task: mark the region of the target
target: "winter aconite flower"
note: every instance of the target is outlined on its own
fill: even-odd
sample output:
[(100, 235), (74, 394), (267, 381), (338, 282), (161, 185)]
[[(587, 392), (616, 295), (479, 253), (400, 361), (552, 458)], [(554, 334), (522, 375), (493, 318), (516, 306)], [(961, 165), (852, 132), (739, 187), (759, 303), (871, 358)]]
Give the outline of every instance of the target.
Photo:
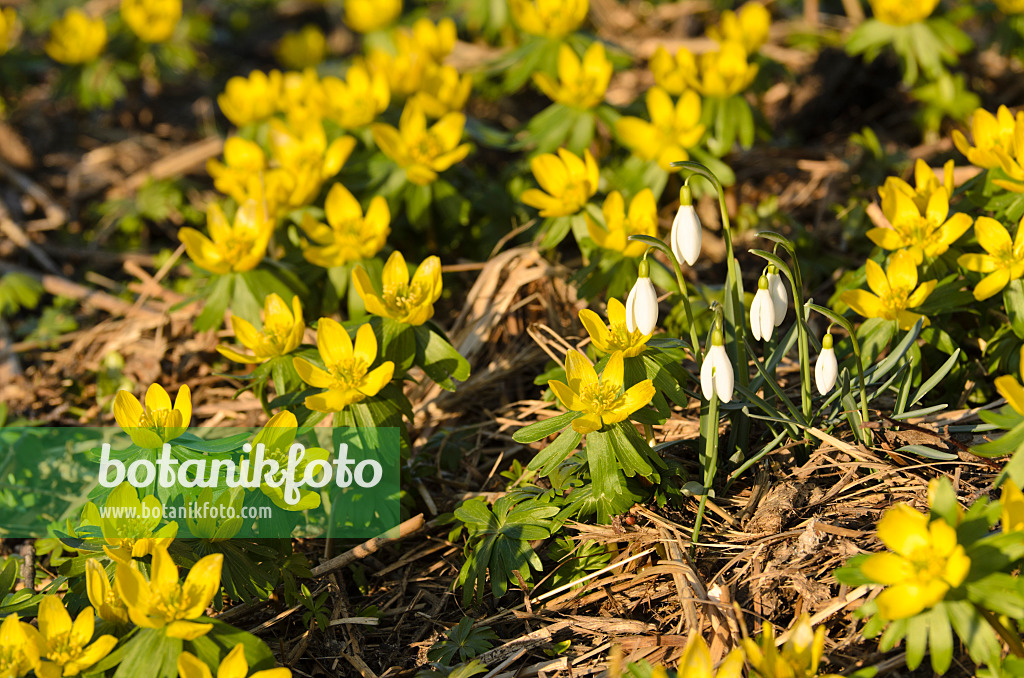
[[(245, 657), (243, 645), (239, 644), (221, 660), (217, 671), (216, 678), (276, 678), (291, 678), (292, 674), (290, 669), (281, 667), (258, 671), (250, 675), (248, 671), (249, 667)], [(179, 678), (214, 678), (207, 664), (189, 652), (185, 651), (178, 656), (177, 665)]]
[(740, 93), (747, 89), (753, 81), (758, 71), (758, 65), (749, 62), (747, 51), (741, 43), (729, 41), (721, 44), (718, 50), (706, 51), (697, 56), (685, 48), (680, 48), (675, 55), (675, 66), (684, 82), (702, 95), (713, 98), (724, 99)]
[(551, 100), (569, 107), (585, 110), (595, 107), (603, 101), (613, 70), (613, 65), (607, 58), (603, 44), (595, 41), (586, 50), (582, 60), (577, 56), (575, 51), (567, 44), (560, 45), (557, 66), (558, 80), (545, 73), (534, 73), (533, 79), (539, 89)]
[(579, 317), (581, 322), (588, 333), (595, 348), (602, 353), (609, 354), (620, 350), (625, 358), (634, 357), (643, 352), (651, 335), (644, 333), (637, 329), (630, 330), (627, 323), (626, 308), (617, 298), (611, 298), (607, 304), (608, 325), (606, 326), (595, 312), (589, 309), (580, 310)]
[(869, 0), (869, 4), (875, 17), (884, 23), (897, 26), (901, 26), (923, 21), (931, 15), (938, 3), (938, 0)]
[(570, 216), (579, 212), (597, 191), (599, 180), (599, 168), (589, 150), (585, 149), (582, 159), (565, 148), (558, 148), (558, 155), (548, 153), (536, 156), (531, 161), (531, 170), (541, 189), (528, 189), (522, 193), (521, 199), (525, 204), (538, 208), (542, 217)]
[(341, 183), (335, 183), (327, 195), (325, 206), (327, 225), (306, 214), (300, 226), (311, 243), (303, 248), (303, 255), (307, 261), (323, 268), (332, 268), (352, 261), (371, 258), (382, 249), (390, 232), (390, 212), (385, 198), (378, 196), (372, 198), (365, 215), (358, 201)]
[(693, 266), (699, 257), (702, 245), (702, 229), (700, 221), (692, 202), (692, 193), (690, 187), (685, 185), (680, 190), (680, 206), (674, 218), (670, 233), (670, 245), (673, 253), (679, 263), (685, 262), (688, 266)]
[[(315, 489), (303, 486), (288, 488), (284, 482), (290, 460), (291, 449), (298, 432), (298, 422), (296, 416), (287, 410), (282, 410), (273, 416), (255, 436), (250, 447), (249, 464), (254, 468), (259, 464), (258, 458), (260, 449), (265, 460), (274, 462), (279, 466), (276, 475), (268, 473), (264, 474), (260, 482), (259, 489), (277, 507), (286, 511), (302, 511), (319, 507), (321, 503), (320, 493)], [(309, 464), (328, 461), (331, 455), (322, 448), (305, 448), (295, 465), (295, 478), (303, 477)], [(321, 476), (314, 466), (314, 476)], [(286, 489), (292, 494), (286, 496)]]
[(395, 22), (402, 10), (402, 0), (344, 0), (344, 19), (347, 26), (352, 30), (359, 33), (368, 33), (386, 28)]
[(13, 7), (0, 8), (0, 55), (7, 53), (17, 42), (21, 32), (21, 23), (16, 11)]
[(104, 568), (97, 559), (91, 558), (86, 561), (86, 574), (87, 596), (97, 615), (102, 619), (113, 623), (124, 624), (128, 621), (127, 611), (115, 588), (111, 584)]
[(416, 50), (423, 54), (439, 65), (452, 50), (457, 39), (457, 31), (455, 23), (451, 18), (446, 17), (435, 23), (426, 17), (421, 17), (414, 22), (411, 29), (400, 28), (398, 41), (409, 40)]
[(674, 105), (666, 89), (655, 86), (647, 90), (646, 103), (650, 122), (637, 117), (623, 116), (616, 124), (616, 134), (623, 145), (631, 149), (634, 154), (645, 160), (657, 161), (662, 169), (669, 171), (671, 162), (690, 158), (687, 150), (696, 146), (704, 135), (705, 127), (701, 122), (701, 97), (693, 90), (686, 90)]
[(320, 318), (317, 328), (317, 347), (325, 368), (320, 368), (304, 358), (293, 358), (293, 365), (300, 378), (308, 384), (316, 388), (327, 389), (324, 393), (308, 396), (305, 400), (306, 407), (317, 412), (340, 412), (350, 405), (376, 395), (392, 378), (394, 371), (394, 363), (386, 360), (371, 371), (370, 367), (378, 360), (378, 343), (370, 324), (363, 324), (357, 332), (354, 345), (348, 333), (338, 322), (328, 318)]
[(753, 670), (751, 674), (763, 678), (813, 678), (819, 676), (818, 669), (823, 654), (825, 635), (825, 627), (812, 628), (808, 613), (803, 613), (790, 631), (788, 640), (778, 649), (773, 626), (770, 622), (764, 622), (762, 632), (757, 641), (744, 637), (743, 646), (747, 661)]
[(277, 293), (269, 293), (264, 302), (264, 323), (262, 331), (256, 329), (251, 323), (236, 315), (232, 315), (231, 324), (236, 340), (252, 352), (252, 356), (224, 346), (216, 347), (219, 353), (233, 362), (248, 364), (259, 364), (294, 351), (301, 343), (305, 327), (300, 300), (297, 295), (292, 297), (291, 308)]
[(891, 551), (872, 555), (859, 566), (863, 575), (872, 581), (887, 587), (875, 598), (879, 611), (886, 619), (895, 620), (911, 617), (941, 601), (949, 590), (962, 584), (970, 568), (970, 560), (957, 540), (956, 530), (941, 518), (932, 520), (905, 504), (898, 504), (884, 513), (877, 527), (877, 536)]
[(319, 116), (316, 120), (302, 125), (285, 123), (276, 119), (271, 121), (269, 133), (269, 143), (272, 157), (276, 164), (288, 174), (288, 182), (285, 200), (287, 205), (298, 208), (308, 204), (316, 197), (325, 181), (338, 173), (357, 143), (352, 136), (342, 136), (329, 142)]
[(866, 263), (867, 283), (873, 293), (862, 290), (849, 290), (842, 293), (841, 299), (860, 315), (869, 318), (882, 318), (886, 320), (895, 320), (901, 330), (910, 329), (918, 320), (923, 318), (925, 327), (930, 323), (927, 317), (909, 310), (918, 307), (925, 301), (937, 284), (935, 280), (927, 281), (918, 285), (918, 277), (913, 255), (902, 250), (891, 255), (887, 271), (870, 259)]
[(214, 202), (207, 210), (207, 222), (209, 237), (190, 227), (181, 228), (178, 233), (190, 258), (201, 268), (215, 274), (249, 271), (256, 267), (264, 257), (274, 226), (273, 222), (255, 200), (249, 200), (238, 207), (233, 222), (229, 223), (220, 206)]
[(775, 325), (775, 310), (769, 287), (767, 275), (761, 275), (758, 282), (758, 288), (750, 307), (750, 324), (754, 339), (767, 341), (771, 338)]
[(834, 341), (831, 333), (827, 333), (822, 340), (822, 348), (815, 365), (815, 383), (819, 394), (823, 396), (830, 392), (835, 385), (838, 375), (838, 365), (834, 349)]
[(276, 70), (266, 73), (255, 69), (247, 77), (237, 76), (230, 78), (225, 86), (224, 92), (218, 95), (217, 101), (222, 113), (234, 124), (239, 127), (268, 118), (275, 113), (282, 91), (282, 74)]
[(100, 528), (104, 552), (110, 559), (120, 563), (127, 563), (134, 559), (150, 555), (156, 548), (167, 548), (177, 534), (177, 522), (169, 522), (161, 527), (163, 507), (159, 499), (151, 494), (140, 500), (137, 488), (125, 481), (113, 489), (106, 498), (102, 512), (93, 502), (86, 503), (82, 511), (81, 520), (82, 526), (91, 526)]
[(646, 379), (624, 390), (624, 367), (623, 354), (619, 352), (612, 353), (599, 379), (594, 367), (582, 353), (572, 348), (566, 355), (565, 367), (567, 383), (552, 379), (547, 384), (567, 409), (583, 414), (572, 421), (572, 428), (581, 435), (600, 430), (604, 426), (623, 421), (631, 414), (648, 404), (655, 395), (655, 389), (652, 380)]
[(1024, 276), (1024, 220), (1018, 225), (1016, 234), (1012, 241), (1006, 228), (999, 222), (989, 217), (981, 216), (976, 221), (974, 231), (978, 242), (987, 254), (974, 253), (961, 255), (958, 260), (959, 264), (968, 270), (987, 274), (974, 289), (974, 296), (979, 301), (987, 299), (1002, 291), (1010, 282)]
[(513, 20), (520, 29), (529, 34), (553, 38), (560, 38), (576, 30), (586, 17), (589, 7), (589, 0), (509, 0), (509, 9)]
[(49, 39), (44, 47), (47, 54), (56, 61), (65, 64), (82, 64), (92, 61), (98, 57), (105, 47), (107, 40), (107, 30), (102, 17), (91, 18), (79, 8), (73, 7), (65, 12), (62, 18), (52, 24)]
[(131, 438), (138, 447), (145, 449), (159, 449), (165, 443), (175, 439), (186, 431), (190, 423), (192, 410), (190, 388), (186, 385), (182, 385), (177, 393), (173, 406), (167, 392), (161, 385), (154, 383), (147, 390), (144, 407), (135, 396), (126, 390), (121, 390), (116, 393), (113, 410), (116, 422)]
[(718, 667), (717, 671), (713, 671), (713, 665), (708, 647), (702, 636), (694, 632), (687, 643), (684, 653), (677, 668), (677, 674), (679, 678), (741, 678), (744, 666), (744, 659), (742, 651), (738, 648), (730, 652)]
[(394, 251), (383, 268), (381, 292), (375, 286), (363, 266), (357, 266), (353, 271), (353, 284), (364, 303), (368, 313), (411, 325), (421, 325), (432, 317), (434, 312), (433, 305), (440, 296), (442, 289), (441, 266), (439, 258), (435, 256), (428, 257), (418, 266), (410, 281), (408, 268), (401, 252)]
[(604, 228), (594, 222), (588, 214), (584, 213), (589, 235), (600, 248), (619, 252), (625, 257), (636, 257), (642, 254), (647, 247), (644, 243), (628, 240), (631, 235), (640, 235), (657, 236), (657, 204), (651, 189), (646, 188), (632, 198), (627, 214), (621, 193), (613, 190), (605, 199), (602, 209), (604, 220)]
[(165, 547), (154, 550), (148, 582), (140, 571), (136, 560), (127, 565), (118, 564), (115, 579), (115, 586), (126, 606), (132, 623), (141, 628), (163, 629), (167, 637), (193, 640), (209, 632), (214, 625), (196, 621), (211, 603), (220, 587), (223, 553), (216, 553), (203, 557), (191, 567), (184, 582), (179, 581), (178, 569)]
[(625, 309), (625, 317), (626, 327), (629, 332), (638, 331), (647, 335), (651, 334), (657, 325), (658, 315), (658, 309), (657, 294), (649, 276), (649, 265), (645, 258), (640, 264), (637, 279), (627, 298)]
[(324, 59), (326, 51), (326, 37), (319, 27), (312, 25), (307, 25), (298, 31), (289, 31), (281, 38), (275, 50), (278, 61), (287, 68), (298, 70), (318, 66)]
[(39, 654), (36, 643), (31, 640), (38, 631), (30, 625), (20, 621), (17, 613), (8, 613), (0, 626), (0, 675), (4, 678), (18, 678), (24, 676), (39, 663)]
[(1024, 170), (1021, 165), (1024, 161), (1024, 111), (1018, 111), (1015, 116), (1006, 106), (1000, 106), (995, 116), (981, 108), (974, 111), (971, 120), (971, 130), (974, 147), (970, 146), (962, 132), (954, 129), (952, 136), (955, 145), (974, 166), (987, 169), (1002, 168), (1011, 179), (992, 179), (993, 184), (1010, 191), (1019, 192), (1024, 191)]
[(717, 395), (722, 402), (730, 402), (732, 398), (734, 389), (734, 372), (731, 362), (723, 344), (723, 337), (720, 330), (715, 329), (712, 334), (712, 343), (701, 365), (700, 376), (701, 387), (704, 398), (710, 401), (713, 395)]
[(438, 119), (452, 112), (459, 112), (464, 108), (472, 87), (472, 78), (469, 74), (461, 75), (457, 69), (451, 66), (434, 66), (426, 69), (419, 91), (415, 93), (412, 100), (421, 108), (428, 117)]
[(174, 31), (182, 16), (182, 0), (121, 0), (120, 13), (125, 22), (142, 41), (150, 43), (161, 43), (166, 41), (173, 35)]
[[(185, 521), (189, 534), (193, 537), (202, 539), (208, 542), (223, 542), (236, 536), (243, 526), (243, 511), (244, 489), (240, 487), (221, 490), (215, 499), (213, 487), (206, 487), (199, 494), (196, 501), (197, 505), (212, 507), (208, 513), (200, 513), (195, 517), (187, 514)], [(304, 456), (308, 458), (311, 450), (307, 449)]]
[(414, 101), (410, 101), (403, 109), (398, 128), (382, 123), (373, 124), (371, 128), (374, 140), (384, 154), (405, 170), (409, 181), (418, 185), (427, 185), (437, 179), (438, 175), (466, 157), (470, 150), (469, 144), (459, 145), (465, 124), (465, 115), (455, 112), (449, 113), (428, 128), (426, 115), (421, 106)]
[(358, 129), (370, 124), (374, 121), (377, 115), (386, 110), (390, 102), (390, 90), (386, 76), (377, 72), (372, 73), (363, 62), (357, 62), (350, 65), (343, 80), (333, 76), (324, 77), (321, 82), (326, 102), (325, 116), (345, 129)]
[(748, 54), (756, 51), (767, 42), (771, 20), (771, 15), (767, 8), (759, 2), (753, 1), (745, 3), (738, 11), (726, 10), (722, 14), (718, 25), (708, 27), (707, 36), (720, 43), (733, 42), (741, 43)]
[(926, 256), (930, 259), (941, 255), (971, 227), (971, 217), (963, 213), (949, 214), (949, 200), (952, 190), (952, 161), (946, 165), (946, 184), (940, 184), (931, 170), (923, 161), (919, 160), (915, 169), (916, 179), (916, 189), (897, 177), (889, 177), (879, 190), (883, 213), (892, 228), (871, 228), (866, 235), (878, 246), (887, 250), (907, 249), (913, 256), (916, 264), (921, 264)]
[(60, 599), (54, 595), (48, 595), (39, 603), (38, 620), (38, 630), (26, 625), (25, 630), (38, 651), (39, 663), (35, 668), (38, 678), (55, 678), (78, 675), (108, 655), (117, 643), (117, 638), (112, 635), (104, 635), (91, 642), (94, 634), (94, 612), (92, 607), (85, 607), (73, 621)]

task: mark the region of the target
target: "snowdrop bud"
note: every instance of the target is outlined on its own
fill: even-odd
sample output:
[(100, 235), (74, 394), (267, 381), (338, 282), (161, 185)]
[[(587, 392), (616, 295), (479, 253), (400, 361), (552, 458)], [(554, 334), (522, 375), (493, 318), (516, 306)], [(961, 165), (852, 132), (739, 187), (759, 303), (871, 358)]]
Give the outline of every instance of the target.
[(677, 260), (693, 266), (699, 257), (701, 250), (701, 242), (702, 228), (698, 217), (693, 205), (690, 187), (684, 185), (680, 190), (680, 207), (674, 219), (670, 234), (671, 248)]
[(628, 331), (632, 332), (638, 329), (644, 334), (650, 334), (657, 325), (658, 317), (658, 307), (656, 291), (649, 277), (649, 265), (646, 259), (640, 262), (638, 279), (628, 295), (625, 307), (626, 313), (626, 323)]
[(774, 327), (775, 309), (769, 289), (769, 284), (767, 276), (763, 275), (759, 277), (758, 290), (755, 295), (750, 308), (750, 321), (752, 333), (755, 340), (762, 340), (767, 341), (771, 338)]
[(787, 292), (784, 284), (775, 266), (771, 264), (768, 268), (768, 289), (771, 296), (774, 308), (774, 325), (777, 327), (781, 325), (785, 318), (788, 308), (789, 301)]
[(723, 345), (722, 334), (720, 330), (715, 330), (712, 335), (712, 344), (702, 364), (700, 376), (702, 392), (706, 400), (710, 400), (713, 394), (717, 394), (719, 399), (726, 403), (732, 400), (734, 385), (734, 375), (731, 363)]
[(822, 350), (818, 357), (815, 367), (815, 380), (818, 393), (824, 396), (835, 386), (838, 374), (838, 366), (833, 347), (833, 340), (832, 336), (829, 332), (822, 340)]

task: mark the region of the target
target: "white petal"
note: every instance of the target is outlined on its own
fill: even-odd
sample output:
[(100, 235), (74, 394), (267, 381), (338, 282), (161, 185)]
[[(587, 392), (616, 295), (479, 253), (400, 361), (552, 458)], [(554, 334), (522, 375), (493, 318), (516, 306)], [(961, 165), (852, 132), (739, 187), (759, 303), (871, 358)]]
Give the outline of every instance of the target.
[(775, 312), (773, 303), (768, 289), (758, 289), (752, 302), (750, 310), (750, 320), (752, 332), (755, 339), (767, 341), (771, 338), (774, 326), (774, 320)]
[(731, 401), (733, 395), (734, 385), (734, 374), (732, 365), (726, 352), (723, 346), (712, 347), (715, 354), (714, 361), (714, 389), (721, 401), (727, 403)]
[(634, 309), (637, 291), (637, 287), (635, 283), (627, 297), (625, 308), (627, 330), (633, 333), (636, 329), (634, 318)]
[(679, 261), (685, 261), (688, 265), (693, 266), (699, 257), (701, 250), (701, 239), (702, 231), (700, 222), (693, 205), (686, 205), (680, 207), (674, 219), (671, 231), (670, 239), (673, 252)]
[(626, 306), (627, 328), (630, 332), (638, 329), (645, 334), (652, 333), (658, 322), (658, 308), (656, 291), (649, 277), (639, 277), (629, 295)]
[(825, 395), (832, 390), (836, 383), (838, 372), (838, 367), (837, 360), (835, 356), (834, 348), (822, 349), (818, 357), (815, 367), (815, 380), (817, 389), (820, 395)]
[(701, 367), (700, 379), (703, 396), (706, 400), (710, 400), (713, 394), (713, 364), (712, 355), (714, 350), (714, 346), (706, 357)]
[(784, 321), (788, 308), (789, 301), (786, 289), (781, 277), (778, 273), (770, 273), (768, 276), (768, 289), (772, 299), (774, 310), (774, 324), (777, 328)]

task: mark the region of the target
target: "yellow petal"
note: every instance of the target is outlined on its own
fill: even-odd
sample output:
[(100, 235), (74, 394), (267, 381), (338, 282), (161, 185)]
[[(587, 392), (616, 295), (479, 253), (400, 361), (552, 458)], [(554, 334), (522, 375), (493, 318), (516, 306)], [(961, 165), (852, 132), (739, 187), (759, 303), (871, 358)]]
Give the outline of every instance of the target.
[(978, 283), (973, 292), (975, 298), (979, 301), (985, 300), (997, 294), (1003, 290), (1010, 281), (1010, 271), (1004, 268), (995, 271), (984, 278)]
[(115, 419), (119, 426), (124, 429), (127, 429), (139, 426), (144, 413), (144, 409), (138, 399), (132, 394), (125, 390), (119, 390), (116, 395), (113, 408)]
[(841, 294), (841, 300), (857, 313), (866, 318), (881, 317), (885, 314), (885, 308), (878, 296), (863, 290), (849, 290)]
[(392, 379), (394, 375), (394, 363), (391, 361), (386, 361), (366, 375), (359, 390), (364, 395), (370, 397), (377, 395)]
[(912, 256), (908, 253), (904, 251), (898, 251), (890, 257), (889, 267), (886, 273), (890, 288), (895, 288), (914, 289), (917, 285), (918, 278), (916, 265)]
[(575, 349), (571, 349), (566, 355), (565, 369), (568, 381), (568, 387), (575, 393), (580, 393), (582, 389), (597, 383), (598, 379), (596, 371), (594, 367), (584, 355)]
[(894, 553), (885, 552), (873, 554), (866, 559), (860, 566), (860, 570), (863, 575), (877, 584), (890, 585), (904, 581), (914, 576), (914, 569), (910, 561)]
[(998, 393), (1007, 400), (1011, 407), (1019, 414), (1024, 416), (1024, 387), (1012, 376), (1004, 375), (997, 378), (994, 383)]
[(369, 323), (361, 325), (358, 329), (357, 334), (352, 354), (355, 358), (363, 361), (368, 365), (372, 364), (376, 359), (378, 346), (377, 341), (372, 328)]
[(244, 653), (244, 648), (240, 643), (222, 660), (218, 669), (218, 673), (217, 678), (246, 678), (249, 669)]
[[(211, 672), (208, 666), (194, 655), (184, 650), (178, 657), (177, 664), (179, 678), (212, 678)], [(242, 645), (238, 645), (236, 649), (241, 649)]]
[(190, 570), (183, 585), (183, 598), (182, 603), (185, 607), (182, 613), (186, 619), (200, 617), (210, 604), (220, 587), (223, 556), (222, 552), (203, 556)]
[(584, 435), (599, 430), (602, 426), (601, 418), (594, 414), (586, 414), (573, 420), (572, 427), (576, 432)]
[(614, 389), (620, 390), (623, 388), (624, 376), (624, 361), (622, 351), (616, 351), (611, 355), (606, 364), (601, 376), (601, 381), (603, 385), (611, 386)]
[(927, 516), (916, 511), (906, 504), (898, 504), (888, 510), (879, 521), (877, 527), (877, 536), (888, 548), (898, 554), (908, 557), (920, 548), (926, 548), (930, 542)]
[(72, 628), (72, 620), (59, 598), (54, 595), (48, 595), (40, 602), (38, 610), (38, 621), (39, 631), (47, 641), (54, 640), (58, 636), (71, 632)]
[(147, 411), (152, 412), (158, 410), (168, 410), (172, 409), (172, 404), (169, 395), (161, 385), (154, 383), (148, 388), (145, 398), (146, 407)]
[(333, 383), (333, 379), (330, 374), (301, 357), (294, 357), (292, 363), (294, 368), (302, 381), (316, 388), (327, 388)]
[(885, 297), (890, 294), (890, 286), (884, 270), (877, 263), (872, 260), (867, 260), (865, 266), (867, 282), (869, 287), (876, 296)]
[(1005, 227), (999, 222), (989, 217), (981, 216), (975, 222), (974, 230), (979, 243), (989, 254), (994, 255), (1004, 250), (1010, 249), (1012, 245), (1010, 237)]
[(330, 318), (320, 318), (317, 327), (317, 344), (319, 352), (327, 367), (342, 365), (353, 358), (353, 343), (348, 333), (341, 324)]
[(186, 640), (193, 640), (206, 634), (214, 627), (209, 623), (199, 623), (181, 620), (171, 622), (165, 627), (164, 632), (168, 637)]

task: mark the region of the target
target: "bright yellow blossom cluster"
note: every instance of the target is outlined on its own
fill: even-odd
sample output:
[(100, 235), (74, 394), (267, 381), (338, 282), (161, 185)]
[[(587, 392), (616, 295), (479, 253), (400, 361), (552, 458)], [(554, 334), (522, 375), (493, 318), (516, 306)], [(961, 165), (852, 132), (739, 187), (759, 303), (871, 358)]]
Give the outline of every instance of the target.
[(689, 159), (688, 150), (696, 146), (703, 136), (706, 128), (700, 121), (702, 108), (700, 96), (693, 90), (686, 90), (675, 104), (667, 91), (656, 85), (648, 90), (646, 96), (647, 109), (650, 122), (637, 117), (624, 116), (616, 123), (616, 134), (622, 143), (642, 159), (656, 161), (662, 169), (669, 171), (671, 162)]
[(338, 322), (328, 318), (320, 318), (317, 328), (317, 345), (324, 368), (320, 367), (303, 358), (293, 358), (294, 368), (303, 381), (316, 388), (326, 389), (323, 393), (309, 396), (304, 400), (307, 408), (321, 412), (340, 412), (348, 406), (375, 395), (391, 380), (394, 373), (394, 363), (386, 360), (373, 369), (369, 369), (378, 358), (378, 342), (371, 327), (368, 323), (359, 327), (354, 344), (348, 333)]
[(21, 24), (16, 11), (13, 7), (5, 7), (0, 10), (0, 55), (7, 53), (17, 42), (21, 32)]
[(1010, 179), (993, 179), (992, 183), (1011, 192), (1024, 192), (1024, 111), (1018, 111), (1014, 116), (1006, 106), (1000, 106), (995, 116), (983, 109), (978, 109), (973, 113), (971, 121), (971, 132), (974, 146), (970, 145), (962, 132), (954, 129), (952, 136), (957, 149), (975, 166), (986, 169), (1000, 168)]
[(593, 433), (608, 425), (623, 421), (634, 412), (650, 403), (656, 392), (651, 379), (646, 379), (628, 388), (624, 388), (624, 352), (618, 351), (613, 352), (599, 377), (590, 361), (579, 351), (572, 349), (566, 355), (565, 363), (566, 381), (552, 380), (547, 383), (549, 387), (567, 409), (582, 414), (572, 421), (573, 430), (581, 434)]
[(428, 128), (426, 113), (416, 101), (409, 101), (403, 109), (398, 128), (382, 123), (375, 123), (372, 127), (373, 138), (380, 150), (406, 172), (406, 178), (416, 185), (427, 185), (436, 180), (439, 174), (466, 157), (471, 149), (469, 144), (460, 144), (465, 124), (465, 115), (457, 112), (449, 112)]
[(324, 59), (326, 52), (326, 37), (319, 27), (311, 24), (304, 26), (301, 30), (288, 32), (284, 35), (276, 46), (275, 53), (279, 62), (287, 68), (297, 70), (301, 70), (319, 65)]
[(303, 255), (311, 263), (326, 268), (341, 266), (348, 262), (374, 257), (383, 247), (390, 230), (390, 213), (386, 200), (381, 196), (376, 196), (371, 200), (365, 215), (358, 201), (341, 183), (333, 185), (326, 198), (325, 209), (327, 225), (307, 214), (300, 225), (310, 241), (303, 249)]
[(236, 211), (233, 221), (229, 223), (219, 204), (211, 204), (207, 211), (207, 225), (209, 237), (190, 227), (180, 228), (179, 235), (190, 258), (201, 268), (215, 274), (249, 271), (256, 267), (263, 258), (274, 228), (274, 222), (263, 206), (255, 200), (247, 200)]
[(938, 0), (868, 0), (875, 18), (884, 23), (896, 26), (902, 26), (923, 21), (930, 16), (938, 4)]
[(595, 107), (603, 101), (613, 72), (612, 63), (607, 59), (604, 47), (600, 42), (594, 42), (586, 49), (582, 61), (570, 46), (563, 43), (559, 48), (557, 68), (558, 80), (545, 73), (535, 73), (532, 77), (538, 88), (552, 101), (574, 108), (585, 110)]
[(891, 255), (887, 269), (883, 270), (882, 266), (871, 260), (866, 261), (867, 282), (871, 292), (860, 290), (847, 290), (841, 294), (842, 301), (859, 314), (868, 318), (879, 318), (896, 321), (900, 329), (908, 330), (921, 318), (925, 327), (930, 323), (928, 318), (911, 310), (923, 304), (937, 285), (937, 281), (931, 280), (918, 284), (918, 274), (914, 256), (904, 249)]
[(657, 204), (651, 189), (646, 188), (632, 198), (627, 214), (622, 194), (616, 190), (609, 193), (603, 204), (604, 227), (598, 224), (585, 212), (588, 233), (599, 247), (619, 252), (625, 257), (632, 258), (640, 256), (647, 247), (643, 242), (629, 241), (631, 235), (657, 236)]
[(149, 43), (162, 43), (171, 38), (182, 16), (182, 0), (121, 0), (120, 13), (125, 22), (142, 41)]
[(217, 351), (230, 360), (245, 364), (259, 364), (271, 359), (288, 354), (301, 344), (305, 328), (301, 305), (298, 296), (293, 296), (290, 308), (278, 294), (270, 293), (264, 301), (264, 323), (262, 331), (256, 330), (251, 323), (236, 315), (231, 316), (231, 325), (238, 342), (251, 351), (252, 355), (244, 354), (224, 346), (217, 346)]
[(561, 38), (576, 30), (585, 19), (589, 9), (589, 0), (509, 0), (509, 9), (513, 20), (520, 29), (529, 34), (551, 38)]
[(377, 47), (371, 48), (366, 56), (366, 65), (370, 71), (386, 79), (392, 98), (402, 98), (419, 96), (421, 106), (424, 98), (436, 101), (427, 103), (428, 113), (435, 117), (441, 117), (445, 112), (458, 111), (463, 108), (471, 87), (470, 76), (461, 76), (455, 68), (443, 64), (444, 59), (453, 49), (456, 39), (455, 23), (449, 17), (435, 23), (426, 18), (420, 18), (409, 28), (400, 28), (393, 34), (393, 50)]
[(107, 41), (107, 30), (102, 17), (93, 18), (77, 7), (72, 7), (66, 11), (62, 17), (51, 25), (49, 38), (44, 47), (47, 54), (57, 62), (65, 64), (82, 64), (95, 60), (103, 50)]
[(386, 28), (395, 22), (401, 12), (402, 6), (402, 0), (345, 0), (344, 5), (344, 17), (346, 25), (352, 30), (361, 33), (369, 33)]
[(531, 159), (531, 169), (541, 189), (528, 189), (522, 193), (521, 199), (525, 204), (538, 208), (542, 217), (554, 217), (574, 215), (583, 209), (589, 199), (597, 192), (599, 181), (599, 168), (589, 150), (585, 150), (582, 159), (566, 149), (560, 147), (557, 154), (541, 154)]

